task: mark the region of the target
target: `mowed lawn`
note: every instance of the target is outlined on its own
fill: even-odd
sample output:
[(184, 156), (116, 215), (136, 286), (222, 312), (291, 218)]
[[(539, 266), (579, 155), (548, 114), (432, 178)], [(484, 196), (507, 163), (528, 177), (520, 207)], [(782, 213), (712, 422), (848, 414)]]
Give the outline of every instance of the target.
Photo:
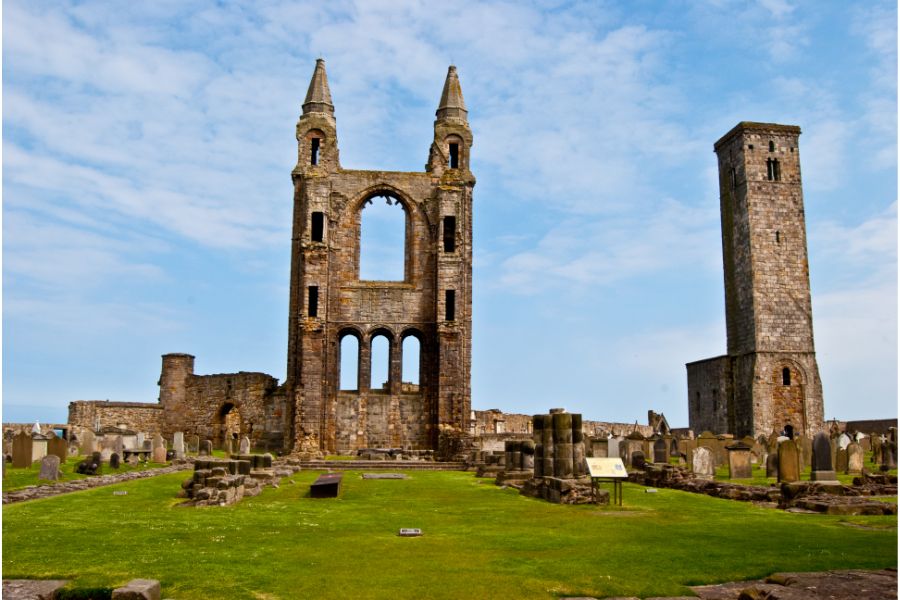
[[(118, 586), (133, 578), (160, 579), (164, 596), (182, 600), (220, 598), (290, 599), (301, 598), (551, 598), (561, 596), (645, 596), (691, 594), (684, 586), (762, 577), (775, 571), (814, 571), (839, 568), (883, 568), (897, 565), (897, 517), (844, 517), (791, 513), (666, 489), (647, 494), (641, 486), (625, 484), (623, 508), (555, 505), (524, 497), (463, 472), (408, 472), (408, 480), (362, 480), (359, 473), (347, 472), (340, 499), (310, 499), (307, 490), (318, 473), (302, 472), (232, 507), (184, 508), (175, 496), (185, 472), (3, 507), (3, 578), (71, 578), (78, 587)], [(422, 538), (400, 538), (399, 528), (422, 528)]]

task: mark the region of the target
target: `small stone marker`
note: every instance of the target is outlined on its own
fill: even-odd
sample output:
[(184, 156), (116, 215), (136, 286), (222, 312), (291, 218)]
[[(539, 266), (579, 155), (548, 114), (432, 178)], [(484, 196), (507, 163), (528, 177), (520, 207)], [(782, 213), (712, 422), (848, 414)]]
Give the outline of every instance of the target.
[(114, 469), (118, 469), (120, 466), (120, 457), (118, 453), (113, 452), (109, 458), (109, 464), (110, 468)]
[(401, 528), (399, 531), (399, 537), (417, 537), (422, 535), (421, 529), (417, 528)]
[(250, 451), (250, 442), (249, 437), (245, 436), (240, 439), (240, 449), (239, 454), (248, 454)]
[(118, 491), (114, 491), (113, 494), (115, 496), (123, 496), (127, 495), (128, 492), (124, 490), (116, 490)]
[(635, 451), (631, 453), (631, 463), (633, 468), (638, 469), (644, 469), (646, 464), (645, 457), (643, 451)]
[(54, 454), (48, 454), (42, 459), (41, 464), (39, 478), (40, 480), (57, 481), (59, 478), (59, 469), (60, 461), (59, 457)]
[(710, 480), (714, 478), (715, 472), (714, 455), (710, 448), (704, 446), (700, 446), (692, 450), (692, 464), (695, 477), (702, 479)]
[(799, 453), (796, 444), (791, 440), (785, 440), (780, 443), (778, 447), (778, 482), (794, 482), (800, 480), (800, 462)]
[(362, 479), (382, 480), (383, 479), (391, 480), (404, 479), (408, 479), (407, 475), (399, 473), (362, 473)]
[(343, 473), (327, 473), (320, 475), (310, 487), (310, 497), (315, 498), (336, 498), (340, 493)]
[(847, 472), (853, 474), (858, 474), (862, 472), (864, 464), (864, 453), (860, 444), (852, 441), (847, 448)]

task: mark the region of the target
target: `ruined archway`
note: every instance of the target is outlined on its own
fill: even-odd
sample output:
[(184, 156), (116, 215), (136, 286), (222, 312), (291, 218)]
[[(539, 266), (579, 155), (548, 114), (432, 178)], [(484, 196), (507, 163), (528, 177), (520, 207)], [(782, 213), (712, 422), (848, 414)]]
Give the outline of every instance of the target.
[(239, 411), (232, 402), (224, 402), (216, 414), (213, 425), (213, 443), (215, 448), (224, 449), (226, 440), (239, 440), (242, 429), (242, 419)]

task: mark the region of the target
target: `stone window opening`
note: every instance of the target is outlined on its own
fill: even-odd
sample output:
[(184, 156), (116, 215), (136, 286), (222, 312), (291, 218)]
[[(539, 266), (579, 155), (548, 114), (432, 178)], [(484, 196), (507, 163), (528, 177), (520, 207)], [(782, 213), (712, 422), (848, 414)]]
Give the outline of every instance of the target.
[(790, 368), (786, 367), (782, 369), (782, 385), (787, 386), (791, 386), (791, 373)]
[(736, 189), (737, 185), (737, 174), (736, 169), (733, 165), (730, 170), (731, 182), (731, 188), (732, 190)]
[(445, 295), (445, 321), (455, 321), (455, 290), (446, 290)]
[(370, 347), (370, 391), (379, 391), (390, 392), (390, 370), (391, 340), (383, 333), (377, 333), (371, 338)]
[(314, 242), (323, 242), (324, 238), (324, 213), (320, 211), (316, 211), (311, 213), (311, 240)]
[(445, 254), (455, 252), (456, 246), (456, 216), (445, 216), (443, 219), (443, 245)]
[(775, 234), (775, 240), (778, 245), (779, 243), (780, 245), (781, 241), (780, 231), (776, 231)]
[(311, 142), (310, 151), (310, 164), (314, 166), (318, 165), (321, 139), (317, 137), (313, 137), (310, 141)]
[(774, 141), (769, 140), (769, 152), (775, 152), (775, 148), (776, 149)]
[(416, 334), (405, 335), (402, 341), (402, 363), (401, 386), (403, 392), (411, 393), (415, 393), (419, 391), (421, 383), (421, 343), (419, 338)]
[(339, 348), (338, 365), (339, 369), (338, 384), (339, 391), (358, 391), (359, 387), (359, 376), (360, 346), (358, 338), (353, 333), (346, 333), (339, 339)]
[(449, 166), (451, 169), (455, 169), (459, 168), (459, 143), (449, 143)]
[(767, 159), (767, 180), (772, 181), (780, 181), (780, 165), (778, 159)]
[(718, 397), (716, 388), (711, 390), (712, 394), (712, 401), (713, 409), (714, 411), (718, 411), (720, 409)]
[[(360, 227), (357, 252), (358, 278), (364, 281), (406, 281), (407, 246), (409, 242), (409, 216), (406, 206), (398, 198), (387, 192), (380, 192), (369, 197), (362, 205), (359, 217)], [(384, 198), (384, 203), (375, 201), (376, 198)]]
[(318, 317), (318, 286), (308, 286), (308, 309), (307, 313), (309, 317)]

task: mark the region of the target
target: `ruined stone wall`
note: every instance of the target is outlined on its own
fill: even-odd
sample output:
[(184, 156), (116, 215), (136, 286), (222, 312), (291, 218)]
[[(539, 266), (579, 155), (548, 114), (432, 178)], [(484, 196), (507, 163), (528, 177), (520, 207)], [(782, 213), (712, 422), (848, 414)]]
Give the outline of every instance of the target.
[(727, 355), (687, 364), (687, 375), (689, 406), (689, 417), (690, 429), (696, 432), (707, 431), (718, 433), (729, 432), (729, 409), (732, 399), (731, 372), (731, 360)]
[(68, 422), (77, 436), (79, 429), (89, 429), (93, 431), (108, 427), (118, 427), (123, 426), (127, 429), (137, 432), (143, 432), (151, 435), (162, 432), (163, 408), (160, 404), (125, 402), (95, 401), (74, 401), (69, 404)]
[(624, 436), (636, 431), (646, 438), (652, 436), (655, 432), (652, 426), (633, 423), (627, 423), (583, 420), (583, 429), (586, 436), (605, 436), (611, 433), (615, 436)]
[(528, 434), (532, 433), (532, 415), (509, 413), (504, 413), (497, 409), (483, 411), (473, 410), (472, 429), (471, 434), (478, 436), (494, 434), (515, 433), (523, 433)]

